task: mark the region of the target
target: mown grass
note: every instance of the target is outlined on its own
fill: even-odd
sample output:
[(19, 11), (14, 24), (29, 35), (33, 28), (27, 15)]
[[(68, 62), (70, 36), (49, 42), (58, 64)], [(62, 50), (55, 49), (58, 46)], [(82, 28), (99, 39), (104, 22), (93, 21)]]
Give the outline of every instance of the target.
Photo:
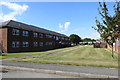
[(68, 49), (75, 48), (73, 47), (66, 47), (68, 48), (63, 48), (51, 50), (38, 52), (28, 52), (14, 53), (3, 53), (3, 56), (0, 56), (0, 59), (13, 58), (15, 58), (27, 56), (39, 55), (46, 54), (46, 55), (58, 52), (64, 51)]
[(16, 61), (29, 62), (37, 63), (52, 64), (60, 64), (69, 65), (84, 66), (100, 67), (105, 67), (118, 68), (118, 55), (119, 54), (115, 53), (114, 57), (115, 55), (114, 60), (111, 56), (111, 51), (107, 49), (103, 48), (94, 48), (91, 46), (84, 46), (86, 47), (81, 47), (81, 48), (66, 52), (62, 54), (55, 55), (49, 56), (44, 56), (35, 58), (31, 58), (19, 60)]

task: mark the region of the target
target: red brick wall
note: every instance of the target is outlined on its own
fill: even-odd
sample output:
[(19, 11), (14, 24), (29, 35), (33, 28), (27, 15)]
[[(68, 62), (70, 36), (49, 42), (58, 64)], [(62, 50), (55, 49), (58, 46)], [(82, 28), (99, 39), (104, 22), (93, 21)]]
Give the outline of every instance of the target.
[[(12, 35), (12, 32), (13, 28), (9, 27), (8, 30), (8, 34), (9, 32), (8, 37), (8, 52), (21, 52), (32, 51), (36, 51), (45, 50), (57, 48), (61, 47), (63, 46), (59, 45), (55, 44), (57, 45), (45, 46), (45, 43), (43, 47), (39, 46), (39, 42), (45, 42), (43, 43), (48, 42), (60, 42), (52, 38), (50, 39), (51, 38), (46, 38), (45, 35), (46, 35), (45, 33), (43, 38), (37, 37), (39, 38), (34, 38), (33, 35), (34, 32), (33, 31), (29, 31), (29, 36), (27, 37), (22, 36), (22, 31), (25, 29), (19, 29), (20, 31), (20, 35), (18, 36), (14, 35), (16, 36)], [(20, 48), (12, 48), (12, 41), (19, 41), (20, 43)], [(30, 42), (29, 47), (22, 47), (22, 42), (29, 42), (29, 44)], [(37, 41), (38, 43), (38, 47), (34, 47), (33, 45), (33, 41), (34, 42)], [(65, 41), (63, 42), (69, 42), (67, 41), (63, 40)]]
[[(118, 45), (118, 53), (120, 53), (120, 45)], [(119, 39), (120, 41), (120, 38)]]
[(3, 29), (0, 29), (0, 32), (2, 32), (0, 36), (0, 40), (2, 48), (2, 51), (6, 53), (8, 51), (7, 42), (7, 30), (9, 29), (5, 28), (1, 28)]
[[(115, 44), (113, 48), (113, 50), (117, 52), (118, 53), (120, 53), (120, 46), (118, 44), (118, 39), (117, 39)], [(110, 49), (112, 49), (112, 46), (108, 45), (106, 46)]]

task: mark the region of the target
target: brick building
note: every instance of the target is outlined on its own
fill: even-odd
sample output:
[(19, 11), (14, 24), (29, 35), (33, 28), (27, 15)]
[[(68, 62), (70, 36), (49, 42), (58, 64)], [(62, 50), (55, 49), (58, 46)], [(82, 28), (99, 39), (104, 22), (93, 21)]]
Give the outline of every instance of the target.
[[(117, 52), (118, 53), (120, 53), (120, 38), (119, 36), (116, 40), (116, 42), (112, 45), (114, 45), (113, 50)], [(107, 48), (112, 49), (112, 46), (108, 45), (107, 44)], [(119, 33), (119, 35), (120, 35), (120, 34)]]
[(47, 50), (57, 48), (70, 46), (71, 44), (69, 37), (63, 34), (62, 34), (52, 31), (41, 28), (31, 25), (26, 24), (19, 22), (11, 20), (10, 21), (2, 22), (4, 23), (0, 24), (0, 45), (2, 52), (8, 53), (13, 52), (21, 52), (32, 51), (36, 51)]
[[(115, 52), (120, 53), (120, 24), (118, 27), (119, 31), (118, 29), (118, 38), (117, 38), (115, 43), (113, 45), (115, 46), (113, 47), (114, 51), (117, 51)], [(108, 45), (106, 46), (110, 49), (112, 49), (112, 46)]]

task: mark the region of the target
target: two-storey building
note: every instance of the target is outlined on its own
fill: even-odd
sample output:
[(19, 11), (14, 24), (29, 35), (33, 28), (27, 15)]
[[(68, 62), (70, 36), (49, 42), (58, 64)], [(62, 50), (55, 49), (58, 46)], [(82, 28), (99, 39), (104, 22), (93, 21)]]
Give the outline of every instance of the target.
[(31, 25), (26, 24), (19, 22), (11, 20), (4, 22), (0, 24), (0, 41), (1, 51), (6, 53), (13, 52), (21, 52), (32, 51), (36, 51), (47, 50), (57, 48), (70, 46), (71, 44), (70, 38), (67, 36), (63, 34), (58, 33), (53, 31), (48, 30), (38, 27)]

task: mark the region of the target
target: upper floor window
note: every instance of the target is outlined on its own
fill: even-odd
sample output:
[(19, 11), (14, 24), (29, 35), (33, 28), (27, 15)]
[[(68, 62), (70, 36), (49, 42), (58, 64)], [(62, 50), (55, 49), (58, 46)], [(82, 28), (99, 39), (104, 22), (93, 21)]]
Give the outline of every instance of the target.
[(64, 37), (62, 37), (62, 40), (64, 40)]
[(54, 40), (56, 37), (57, 36), (53, 36)]
[(23, 47), (29, 47), (29, 43), (27, 42), (23, 42)]
[(56, 40), (59, 40), (59, 37), (56, 37)]
[(19, 35), (20, 31), (17, 29), (13, 29), (12, 32), (13, 35)]
[(38, 33), (33, 33), (34, 38), (35, 37), (38, 37)]
[(43, 38), (43, 34), (39, 34), (40, 38)]
[(43, 46), (43, 42), (40, 42), (39, 45), (42, 46)]
[(16, 41), (13, 41), (12, 44), (12, 48), (19, 48), (19, 45), (20, 43)]
[(37, 47), (38, 46), (38, 42), (33, 42), (34, 47)]
[(65, 38), (65, 40), (68, 40), (68, 38)]
[(50, 35), (46, 35), (46, 38), (52, 38), (54, 36)]
[(28, 36), (28, 31), (23, 31), (22, 35), (24, 36)]

